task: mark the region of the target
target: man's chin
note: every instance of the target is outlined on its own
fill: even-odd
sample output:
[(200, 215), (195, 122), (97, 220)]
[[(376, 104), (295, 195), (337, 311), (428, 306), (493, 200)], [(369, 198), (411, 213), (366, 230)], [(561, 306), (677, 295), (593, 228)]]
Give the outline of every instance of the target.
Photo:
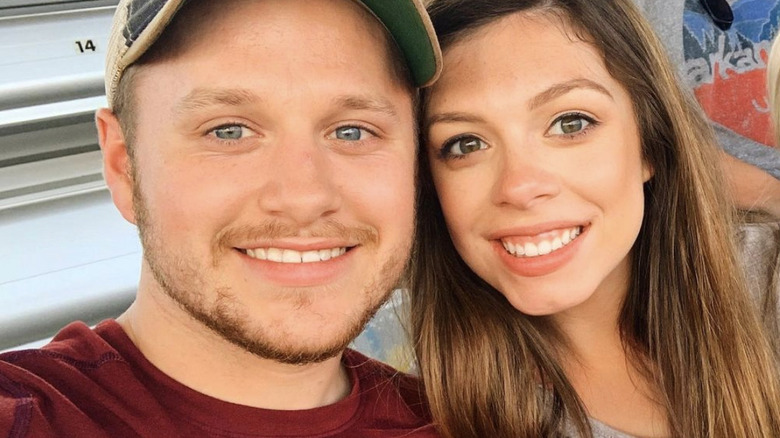
[(348, 317), (343, 312), (319, 317), (320, 324), (313, 323), (302, 316), (285, 322), (286, 327), (265, 326), (254, 330), (248, 328), (248, 318), (244, 313), (243, 318), (237, 318), (234, 312), (224, 312), (225, 308), (220, 309), (207, 325), (221, 337), (231, 343), (258, 357), (286, 364), (299, 365), (319, 363), (340, 355), (361, 332), (392, 294), (392, 289), (376, 297), (367, 307), (351, 309), (354, 313)]
[(304, 317), (268, 325), (256, 320), (261, 325), (253, 327), (253, 321), (245, 314), (238, 315), (223, 308), (217, 308), (215, 312), (190, 312), (191, 316), (205, 325), (224, 340), (260, 358), (293, 365), (302, 365), (322, 362), (340, 355), (361, 332), (385, 300), (363, 310), (356, 315), (346, 318), (344, 314), (324, 318), (324, 324), (315, 324)]
[(281, 348), (271, 354), (267, 354), (267, 351), (253, 351), (251, 348), (246, 350), (262, 358), (273, 360), (280, 363), (291, 365), (304, 365), (320, 363), (333, 358), (341, 354), (347, 347), (349, 343), (336, 345), (316, 347), (317, 348), (292, 348), (294, 347)]
[[(245, 351), (263, 359), (272, 360), (283, 364), (300, 365), (319, 363), (340, 355), (361, 332), (365, 324), (361, 323), (353, 326), (336, 329), (337, 333), (328, 333), (324, 330), (317, 333), (290, 333), (282, 338), (284, 339), (249, 335), (245, 333), (237, 334), (235, 330), (220, 327), (215, 330), (220, 337)], [(309, 342), (297, 341), (304, 339), (311, 340), (313, 335), (317, 338)]]

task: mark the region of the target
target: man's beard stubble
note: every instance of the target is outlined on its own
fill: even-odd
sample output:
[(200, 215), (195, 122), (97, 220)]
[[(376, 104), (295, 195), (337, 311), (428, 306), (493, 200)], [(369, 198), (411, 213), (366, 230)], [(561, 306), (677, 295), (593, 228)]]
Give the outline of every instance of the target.
[[(141, 190), (138, 172), (134, 168), (131, 174), (133, 182), (133, 208), (145, 259), (161, 289), (191, 317), (225, 340), (259, 357), (287, 364), (298, 365), (321, 362), (340, 354), (361, 332), (367, 323), (388, 299), (406, 267), (410, 244), (406, 245), (406, 250), (391, 251), (395, 256), (390, 257), (363, 289), (360, 297), (365, 301), (362, 312), (350, 321), (343, 324), (344, 329), (338, 337), (328, 342), (322, 342), (317, 349), (298, 348), (275, 341), (268, 334), (268, 327), (251, 330), (251, 318), (241, 311), (240, 304), (234, 299), (229, 286), (218, 287), (206, 284), (202, 274), (208, 267), (199, 268), (196, 263), (181, 257), (168, 250), (155, 227)], [(269, 237), (268, 233), (290, 235), (285, 227), (274, 222), (251, 230), (233, 230), (233, 234)], [(211, 306), (207, 304), (203, 290), (209, 287), (214, 287), (213, 294), (216, 298)], [(217, 251), (225, 246), (214, 244), (212, 248), (213, 262), (211, 268), (216, 268), (219, 264)], [(357, 234), (374, 233), (373, 240), (379, 240), (374, 231), (357, 230)], [(301, 305), (306, 306), (307, 297), (301, 297)], [(227, 240), (224, 234), (218, 241)], [(337, 224), (336, 228), (346, 228)]]

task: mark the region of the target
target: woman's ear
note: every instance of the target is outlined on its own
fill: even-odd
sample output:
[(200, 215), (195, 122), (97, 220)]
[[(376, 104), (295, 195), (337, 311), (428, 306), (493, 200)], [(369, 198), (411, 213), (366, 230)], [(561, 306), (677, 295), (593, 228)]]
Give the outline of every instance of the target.
[(96, 113), (96, 123), (103, 160), (103, 174), (112, 197), (113, 202), (123, 217), (128, 221), (134, 224), (136, 223), (133, 207), (133, 196), (134, 186), (131, 168), (132, 164), (128, 153), (127, 144), (119, 120), (113, 112), (106, 108), (101, 108)]
[(654, 170), (652, 166), (647, 160), (643, 159), (642, 166), (642, 177), (643, 183), (645, 183), (649, 181), (654, 175)]

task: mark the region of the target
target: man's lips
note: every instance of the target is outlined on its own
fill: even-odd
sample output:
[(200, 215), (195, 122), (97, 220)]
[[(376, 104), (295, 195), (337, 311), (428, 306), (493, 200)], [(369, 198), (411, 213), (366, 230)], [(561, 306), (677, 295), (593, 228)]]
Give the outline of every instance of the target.
[(332, 283), (343, 277), (349, 272), (350, 267), (354, 267), (355, 255), (359, 253), (360, 244), (353, 244), (349, 247), (343, 240), (337, 243), (333, 242), (326, 246), (321, 244), (284, 244), (276, 243), (247, 245), (247, 248), (233, 248), (242, 255), (247, 269), (265, 280), (281, 286), (292, 287), (310, 287)]

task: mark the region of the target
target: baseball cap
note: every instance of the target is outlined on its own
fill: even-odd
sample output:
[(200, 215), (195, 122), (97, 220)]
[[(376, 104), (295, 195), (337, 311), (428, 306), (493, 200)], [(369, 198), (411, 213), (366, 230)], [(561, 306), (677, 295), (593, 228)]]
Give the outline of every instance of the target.
[[(121, 0), (116, 11), (108, 44), (105, 81), (106, 90), (109, 106), (113, 107), (118, 84), (126, 68), (138, 60), (154, 43), (187, 0)], [(363, 5), (381, 22), (395, 41), (406, 61), (415, 86), (424, 87), (432, 84), (440, 74), (442, 65), (441, 51), (430, 19), (421, 0), (354, 0)]]

